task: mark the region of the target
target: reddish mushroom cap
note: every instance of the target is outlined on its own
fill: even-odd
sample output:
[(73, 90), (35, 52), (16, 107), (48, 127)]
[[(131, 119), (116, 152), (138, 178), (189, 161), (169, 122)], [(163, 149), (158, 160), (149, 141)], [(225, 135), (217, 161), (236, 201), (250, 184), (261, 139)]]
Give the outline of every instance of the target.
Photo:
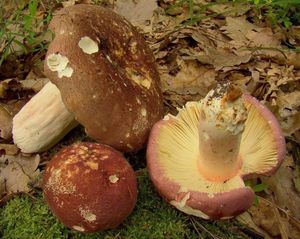
[(256, 174), (270, 175), (280, 166), (285, 154), (285, 141), (277, 120), (268, 109), (255, 99), (249, 95), (243, 95), (242, 99), (248, 114), (241, 140), (237, 163), (237, 169), (235, 175), (231, 175), (228, 179), (220, 181), (211, 179), (202, 174), (198, 167), (197, 159), (199, 158), (199, 135), (198, 126), (201, 113), (201, 106), (200, 102), (191, 102), (187, 103), (184, 109), (181, 109), (177, 116), (168, 115), (162, 120), (156, 123), (152, 129), (148, 143), (147, 154), (147, 164), (150, 176), (154, 185), (162, 197), (178, 209), (186, 213), (208, 219), (223, 219), (236, 216), (245, 211), (252, 205), (254, 198), (254, 193), (250, 187), (245, 186), (243, 179), (247, 178)]
[(80, 143), (69, 146), (58, 152), (48, 164), (44, 174), (43, 183), (44, 196), (51, 210), (63, 224), (72, 229), (82, 232), (93, 232), (117, 227), (132, 211), (135, 205), (137, 197), (137, 187), (135, 174), (129, 163), (125, 159), (119, 152), (108, 146), (92, 143)]

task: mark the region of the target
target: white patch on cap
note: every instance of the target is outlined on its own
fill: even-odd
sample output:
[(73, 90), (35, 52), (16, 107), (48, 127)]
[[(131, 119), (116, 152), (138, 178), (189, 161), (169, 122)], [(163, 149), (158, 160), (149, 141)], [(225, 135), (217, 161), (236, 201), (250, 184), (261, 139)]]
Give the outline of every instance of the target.
[(112, 175), (110, 176), (109, 177), (109, 181), (114, 184), (114, 183), (118, 182), (119, 178), (118, 179), (117, 175)]
[(170, 204), (177, 208), (179, 210), (189, 215), (193, 215), (198, 217), (206, 219), (210, 219), (210, 217), (206, 214), (199, 210), (195, 209), (192, 208), (186, 205), (185, 205), (182, 207), (179, 202), (178, 202), (174, 200), (170, 202)]
[(91, 222), (95, 221), (96, 219), (96, 215), (92, 213), (89, 209), (84, 209), (80, 207), (79, 210), (81, 215), (86, 221)]
[(56, 53), (58, 54), (50, 54), (47, 58), (47, 64), (48, 66), (51, 71), (59, 71), (57, 72), (64, 70), (67, 66), (69, 62), (68, 58), (64, 56), (60, 55), (62, 54)]
[[(191, 207), (186, 205), (187, 201), (190, 197), (190, 192), (189, 192), (185, 194), (185, 195), (182, 199), (182, 200), (178, 202), (179, 201), (174, 200), (170, 201), (170, 204), (177, 208), (179, 210), (187, 214), (192, 215), (206, 219), (209, 219), (210, 217), (201, 211), (196, 209), (191, 208)], [(181, 191), (182, 190), (178, 191), (181, 192)]]
[(136, 70), (129, 68), (125, 68), (127, 77), (139, 86), (143, 87), (147, 89), (149, 89), (151, 86), (151, 80), (148, 74), (140, 74), (142, 73), (142, 69), (140, 72), (137, 72)]
[(64, 76), (67, 77), (71, 77), (73, 73), (73, 69), (72, 68), (68, 66), (69, 67), (67, 67), (63, 70), (58, 72), (58, 77), (61, 78)]
[(65, 76), (66, 77), (71, 77), (73, 73), (73, 69), (69, 66), (68, 65), (69, 61), (67, 57), (62, 55), (58, 53), (56, 54), (50, 54), (47, 58), (47, 64), (48, 68), (52, 71), (57, 71), (58, 73), (58, 77), (61, 78)]
[(214, 194), (213, 193), (209, 193), (208, 196), (210, 198), (214, 198)]
[(80, 226), (74, 225), (72, 228), (75, 230), (82, 232), (86, 231), (85, 230), (84, 228)]
[(92, 54), (98, 52), (99, 48), (97, 42), (93, 41), (90, 37), (86, 36), (84, 37), (82, 37), (79, 42), (78, 45), (82, 50), (84, 53), (88, 54)]
[(141, 115), (145, 117), (146, 117), (147, 113), (146, 109), (145, 108), (141, 108)]
[(203, 137), (205, 141), (209, 140), (210, 138), (209, 134), (205, 132), (203, 132)]

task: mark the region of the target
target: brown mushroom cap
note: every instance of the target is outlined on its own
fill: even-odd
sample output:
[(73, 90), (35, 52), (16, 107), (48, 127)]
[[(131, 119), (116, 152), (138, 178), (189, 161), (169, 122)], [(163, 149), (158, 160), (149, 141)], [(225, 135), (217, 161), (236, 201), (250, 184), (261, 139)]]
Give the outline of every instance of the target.
[(50, 28), (55, 34), (55, 38), (49, 46), (45, 63), (45, 74), (61, 91), (62, 98), (69, 111), (73, 112), (79, 122), (85, 126), (87, 134), (98, 141), (123, 151), (134, 151), (140, 149), (146, 142), (152, 125), (162, 117), (162, 96), (160, 90), (158, 73), (153, 55), (142, 36), (127, 20), (108, 9), (93, 5), (78, 4), (64, 9), (55, 14), (50, 24)]
[[(279, 125), (276, 119), (268, 109), (255, 99), (249, 95), (243, 95), (242, 98), (248, 115), (245, 123), (245, 127), (241, 137), (240, 146), (236, 163), (233, 169), (234, 175), (228, 175), (226, 179), (222, 179), (212, 176), (208, 175), (210, 172), (203, 173), (203, 169), (199, 170), (199, 121), (202, 110), (200, 102), (190, 102), (175, 116), (169, 115), (154, 125), (149, 138), (147, 152), (147, 163), (150, 176), (157, 190), (167, 201), (178, 209), (186, 213), (208, 219), (223, 219), (233, 217), (243, 212), (249, 208), (253, 202), (254, 198), (254, 193), (250, 187), (245, 186), (243, 179), (248, 178), (257, 174), (266, 175), (271, 175), (279, 166), (283, 160), (285, 153), (285, 141)], [(222, 173), (222, 171), (226, 158), (224, 158), (223, 165), (215, 170)], [(221, 145), (211, 145), (217, 149)], [(215, 163), (214, 167), (219, 167)]]
[(43, 189), (45, 198), (51, 210), (63, 224), (72, 229), (83, 232), (93, 232), (117, 227), (132, 211), (135, 205), (137, 198), (137, 186), (135, 174), (129, 163), (125, 159), (119, 152), (108, 146), (95, 143), (78, 143), (67, 147), (58, 152), (48, 164), (45, 171), (43, 181)]

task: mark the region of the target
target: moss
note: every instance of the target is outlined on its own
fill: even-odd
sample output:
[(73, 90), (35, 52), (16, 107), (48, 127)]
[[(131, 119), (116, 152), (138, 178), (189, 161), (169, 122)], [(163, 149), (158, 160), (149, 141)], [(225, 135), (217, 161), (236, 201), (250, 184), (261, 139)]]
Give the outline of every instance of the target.
[(9, 201), (6, 205), (0, 212), (0, 230), (1, 238), (14, 239), (36, 238), (36, 239), (40, 238), (44, 239), (51, 238), (67, 238), (68, 232), (65, 227), (58, 222), (51, 214), (46, 206), (43, 201), (41, 195), (34, 199), (26, 195), (16, 197), (15, 199)]
[(4, 207), (0, 209), (0, 237), (4, 239), (8, 238), (11, 239), (54, 239), (58, 238), (85, 239), (160, 239), (181, 239), (212, 238), (211, 234), (224, 238), (249, 238), (239, 230), (238, 226), (233, 220), (227, 221), (219, 221), (215, 222), (192, 218), (174, 209), (161, 199), (154, 190), (147, 174), (145, 170), (140, 170), (138, 178), (139, 186), (139, 196), (136, 207), (134, 211), (121, 226), (116, 229), (98, 233), (90, 234), (83, 234), (69, 230), (65, 227), (52, 215), (44, 201), (41, 192), (37, 193), (34, 199), (26, 195), (19, 196), (9, 201)]

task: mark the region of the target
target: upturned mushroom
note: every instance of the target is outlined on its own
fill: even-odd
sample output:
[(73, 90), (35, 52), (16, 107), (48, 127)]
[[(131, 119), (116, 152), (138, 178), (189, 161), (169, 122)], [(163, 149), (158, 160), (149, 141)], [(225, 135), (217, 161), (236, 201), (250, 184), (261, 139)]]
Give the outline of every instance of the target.
[(108, 146), (95, 143), (86, 143), (74, 144), (63, 149), (56, 154), (48, 164), (44, 173), (43, 182), (43, 190), (45, 198), (53, 214), (66, 226), (74, 230), (82, 232), (94, 232), (117, 227), (133, 211), (137, 198), (137, 186), (135, 174), (133, 170), (121, 153)]
[(264, 175), (269, 176), (276, 171), (283, 160), (285, 153), (285, 140), (278, 122), (271, 112), (257, 100), (248, 94), (244, 94), (229, 84), (224, 84), (209, 92), (207, 96), (199, 102), (189, 102), (179, 112), (177, 116), (168, 115), (162, 120), (155, 124), (150, 134), (147, 151), (147, 163), (150, 176), (159, 193), (172, 205), (185, 213), (208, 219), (223, 219), (233, 217), (245, 211), (252, 205), (254, 198), (254, 193), (250, 187), (245, 186), (244, 180), (257, 175)]
[[(56, 101), (63, 101), (65, 108), (63, 113), (68, 113), (84, 126), (88, 135), (101, 143), (107, 144), (122, 151), (136, 151), (145, 145), (151, 128), (155, 122), (162, 118), (163, 111), (162, 96), (160, 89), (158, 73), (153, 55), (142, 36), (127, 20), (108, 9), (93, 5), (78, 4), (61, 10), (54, 15), (49, 27), (55, 34), (55, 38), (49, 46), (44, 65), (45, 74), (58, 89), (61, 99), (57, 96)], [(21, 129), (20, 124), (13, 124), (14, 130), (13, 135), (15, 142), (23, 152), (34, 152), (46, 149), (52, 144), (57, 142), (58, 137), (51, 140), (47, 140), (51, 134), (52, 120), (57, 117), (56, 111), (48, 108), (47, 115), (39, 116), (39, 118), (46, 118), (50, 125), (43, 125), (43, 132), (37, 119), (35, 128), (29, 127), (26, 136)], [(31, 120), (37, 115), (28, 108), (20, 112), (21, 116), (15, 116), (23, 119)], [(45, 140), (45, 145), (35, 147), (37, 141), (35, 137)], [(39, 108), (45, 107), (40, 103)]]

